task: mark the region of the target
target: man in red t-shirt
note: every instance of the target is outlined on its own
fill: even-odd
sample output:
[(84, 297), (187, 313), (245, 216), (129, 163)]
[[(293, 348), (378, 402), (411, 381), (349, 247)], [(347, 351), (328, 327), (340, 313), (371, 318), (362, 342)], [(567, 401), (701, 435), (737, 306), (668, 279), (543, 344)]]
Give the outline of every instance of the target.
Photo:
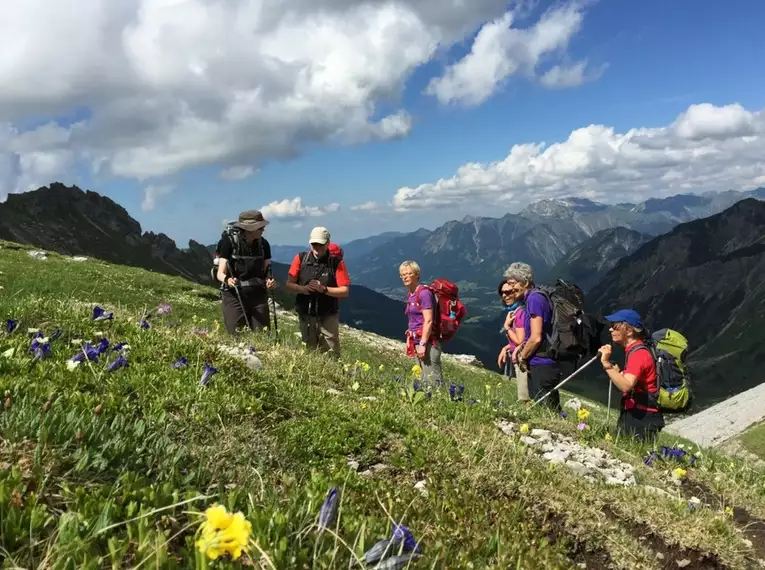
[(599, 349), (601, 353), (601, 362), (609, 378), (622, 393), (621, 412), (618, 424), (619, 430), (643, 440), (652, 440), (664, 426), (664, 419), (658, 404), (658, 387), (656, 365), (652, 354), (642, 341), (644, 330), (640, 316), (635, 310), (624, 309), (604, 318), (611, 323), (609, 329), (613, 342), (624, 347), (625, 353), (625, 368), (621, 372), (618, 366), (610, 361), (612, 350), (611, 345), (605, 345)]
[(302, 339), (307, 346), (313, 348), (317, 347), (323, 352), (331, 350), (334, 356), (339, 357), (340, 353), (339, 330), (339, 299), (348, 296), (351, 282), (344, 261), (338, 256), (329, 253), (330, 234), (325, 227), (316, 227), (311, 232), (309, 238), (310, 249), (295, 256), (289, 268), (286, 289), (297, 294), (296, 305)]

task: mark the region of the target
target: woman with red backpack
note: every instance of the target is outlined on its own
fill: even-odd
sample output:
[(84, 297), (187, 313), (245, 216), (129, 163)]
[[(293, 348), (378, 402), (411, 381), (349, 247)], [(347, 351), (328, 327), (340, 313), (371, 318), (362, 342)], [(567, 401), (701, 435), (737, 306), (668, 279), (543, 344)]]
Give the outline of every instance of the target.
[(431, 289), (419, 283), (421, 272), (420, 266), (414, 261), (405, 261), (400, 265), (399, 272), (403, 283), (408, 289), (406, 313), (408, 318), (407, 341), (407, 356), (415, 356), (422, 372), (422, 378), (425, 383), (438, 385), (442, 384), (441, 352), (441, 346), (435, 334), (434, 323), (438, 309), (436, 298)]

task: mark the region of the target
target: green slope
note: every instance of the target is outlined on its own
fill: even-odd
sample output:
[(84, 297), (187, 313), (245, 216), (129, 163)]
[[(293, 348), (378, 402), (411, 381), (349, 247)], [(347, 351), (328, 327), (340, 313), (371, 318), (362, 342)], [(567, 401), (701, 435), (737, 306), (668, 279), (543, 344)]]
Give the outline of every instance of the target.
[[(464, 402), (451, 402), (447, 388), (413, 398), (401, 397), (403, 387), (412, 390), (409, 361), (382, 342), (371, 344), (354, 331), (344, 330), (342, 363), (304, 352), (296, 340), (294, 321), (282, 313), (280, 343), (262, 334), (241, 339), (244, 354), (252, 344), (264, 367), (254, 371), (224, 349), (234, 344), (214, 327), (220, 311), (213, 290), (179, 278), (99, 262), (79, 263), (53, 253), (47, 260), (31, 260), (25, 248), (6, 243), (0, 249), (0, 306), (5, 317), (20, 322), (15, 332), (0, 337), (0, 392), (5, 395), (0, 417), (0, 542), (4, 568), (198, 568), (202, 559), (193, 546), (201, 512), (216, 501), (243, 513), (252, 526), (248, 550), (239, 561), (217, 560), (216, 568), (344, 568), (390, 532), (391, 520), (404, 522), (422, 546), (422, 557), (410, 568), (665, 568), (686, 564), (685, 568), (753, 568), (765, 554), (762, 542), (724, 507), (746, 508), (747, 516), (765, 517), (762, 471), (706, 450), (678, 489), (667, 479), (675, 463), (658, 461), (650, 468), (641, 461), (647, 450), (627, 442), (606, 440), (605, 409), (590, 405), (589, 431), (577, 432), (575, 412), (566, 419), (535, 410), (527, 417), (513, 417), (514, 386), (489, 371), (446, 362), (447, 379), (465, 385)], [(514, 433), (506, 436), (494, 423), (503, 419), (572, 436), (588, 449), (600, 449), (633, 466), (637, 485), (624, 487), (586, 481), (565, 466), (548, 463)], [(117, 352), (69, 370), (65, 362), (78, 351), (78, 339), (95, 341), (127, 342), (129, 367), (107, 371)], [(313, 527), (325, 495), (333, 485), (341, 490), (342, 506), (337, 526), (318, 536)], [(32, 363), (30, 328), (60, 333), (46, 359)], [(112, 321), (92, 321), (94, 303), (115, 314)], [(199, 382), (205, 362), (219, 370), (204, 389)], [(645, 484), (678, 495), (675, 499), (650, 494)], [(709, 505), (691, 509), (688, 500), (696, 494)], [(158, 316), (154, 308), (170, 302), (171, 313)], [(152, 313), (149, 330), (138, 324), (146, 312)], [(189, 359), (186, 367), (171, 367), (181, 355)]]

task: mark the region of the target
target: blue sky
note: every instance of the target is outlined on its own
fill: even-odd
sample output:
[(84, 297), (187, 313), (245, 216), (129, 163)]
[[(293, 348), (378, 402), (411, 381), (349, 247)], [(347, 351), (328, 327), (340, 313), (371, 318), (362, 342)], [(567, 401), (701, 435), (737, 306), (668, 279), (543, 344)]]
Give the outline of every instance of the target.
[[(564, 142), (574, 129), (600, 123), (622, 134), (633, 128), (659, 128), (668, 126), (692, 104), (710, 103), (717, 107), (737, 103), (752, 114), (765, 107), (765, 82), (761, 54), (765, 52), (760, 23), (765, 21), (765, 2), (671, 2), (656, 0), (633, 2), (600, 0), (585, 7), (581, 29), (571, 37), (563, 56), (541, 66), (587, 59), (589, 67), (606, 66), (599, 78), (574, 87), (553, 90), (520, 75), (514, 75), (479, 106), (443, 105), (423, 92), (431, 78), (441, 75), (445, 65), (458, 61), (470, 51), (475, 33), (437, 58), (417, 67), (406, 82), (401, 99), (379, 104), (380, 116), (403, 108), (412, 116), (412, 127), (404, 138), (347, 146), (313, 145), (301, 156), (283, 162), (267, 160), (257, 173), (241, 181), (221, 180), (221, 165), (191, 168), (151, 181), (90, 175), (88, 166), (81, 164), (64, 179), (105, 194), (124, 206), (147, 230), (167, 233), (183, 247), (190, 237), (208, 244), (218, 238), (223, 218), (234, 218), (239, 211), (299, 196), (307, 206), (340, 203), (340, 211), (304, 219), (298, 228), (294, 219), (273, 218), (267, 234), (273, 243), (303, 243), (312, 225), (327, 225), (338, 242), (390, 230), (413, 230), (423, 226), (430, 228), (467, 214), (496, 215), (521, 208), (524, 202), (553, 195), (531, 189), (519, 190), (511, 205), (489, 196), (430, 209), (411, 211), (351, 212), (349, 207), (368, 201), (389, 202), (400, 187), (437, 183), (439, 179), (452, 177), (462, 165), (472, 161), (486, 163), (504, 159), (514, 144)], [(146, 184), (175, 186), (148, 211), (141, 208)], [(30, 114), (13, 122), (20, 131), (45, 123), (45, 114)], [(531, 27), (552, 4), (543, 1), (516, 27)], [(91, 117), (87, 106), (72, 106), (63, 126)], [(718, 183), (736, 185), (740, 179), (722, 177)], [(633, 200), (649, 197), (636, 191)], [(619, 196), (631, 193), (626, 186)]]

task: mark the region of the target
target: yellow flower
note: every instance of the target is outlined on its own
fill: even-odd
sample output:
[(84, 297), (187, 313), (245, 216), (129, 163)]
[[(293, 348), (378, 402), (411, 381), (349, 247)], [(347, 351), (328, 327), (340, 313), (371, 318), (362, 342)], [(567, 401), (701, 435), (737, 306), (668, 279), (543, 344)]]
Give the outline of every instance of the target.
[(384, 371), (384, 367), (385, 368), (383, 364), (380, 364), (378, 368), (378, 369), (380, 372)]
[(726, 516), (731, 517), (734, 515), (733, 510), (730, 506), (726, 506), (724, 510)]
[(611, 433), (606, 433), (605, 436), (605, 440), (608, 441), (612, 441), (613, 438), (612, 437), (610, 434)]
[(252, 528), (250, 522), (246, 520), (241, 512), (229, 513), (223, 505), (214, 504), (205, 511), (205, 519), (200, 528), (202, 536), (196, 542), (196, 546), (202, 554), (213, 560), (227, 553), (231, 555), (233, 559), (238, 559), (246, 548)]
[(590, 411), (583, 407), (578, 410), (578, 417), (580, 421), (585, 421), (590, 415)]
[(421, 368), (418, 364), (414, 364), (411, 369), (411, 373), (413, 377), (418, 378), (421, 376), (421, 372), (422, 372)]
[(673, 470), (673, 474), (676, 478), (681, 480), (682, 479), (686, 476), (687, 472), (686, 470), (680, 467), (678, 467)]
[(519, 429), (520, 433), (525, 434), (529, 432), (529, 428), (528, 424), (525, 424), (525, 423), (519, 427), (521, 428)]
[(361, 409), (366, 409), (368, 406), (366, 402), (362, 402), (361, 405)]

